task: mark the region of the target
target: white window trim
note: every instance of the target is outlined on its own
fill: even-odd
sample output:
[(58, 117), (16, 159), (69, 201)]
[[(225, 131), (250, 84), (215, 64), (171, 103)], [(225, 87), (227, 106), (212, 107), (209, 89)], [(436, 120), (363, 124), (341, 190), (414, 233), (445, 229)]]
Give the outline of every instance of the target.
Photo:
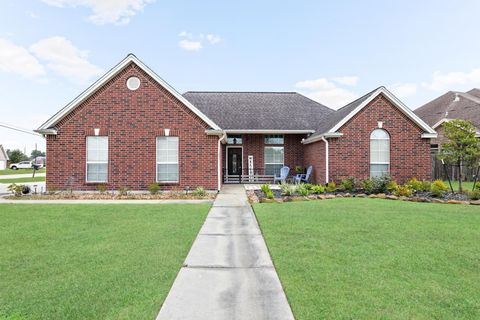
[[(370, 144), (369, 157), (371, 157), (371, 152), (372, 152), (371, 148), (371, 144), (372, 140), (379, 141), (389, 141), (389, 146), (388, 153), (389, 161), (387, 162), (372, 162), (371, 159), (369, 165), (370, 163), (369, 169), (370, 173), (370, 177), (372, 177), (372, 174), (371, 165), (386, 165), (388, 166), (387, 171), (388, 174), (390, 174), (391, 164), (390, 166), (391, 160), (391, 145), (390, 140), (391, 140), (389, 132), (382, 128), (380, 129), (378, 128), (373, 130), (370, 134)], [(371, 138), (371, 134), (376, 130), (381, 130), (385, 132), (388, 136), (388, 138)]]
[[(109, 179), (109, 137), (107, 136), (86, 136), (85, 141), (85, 146), (86, 146), (85, 150), (86, 154), (85, 173), (85, 182), (88, 183), (108, 183)], [(106, 137), (107, 139), (107, 160), (105, 161), (88, 161), (88, 138), (91, 137)], [(88, 164), (107, 164), (107, 179), (104, 181), (92, 181), (88, 180)]]
[(265, 160), (265, 150), (268, 148), (282, 148), (283, 150), (283, 155), (282, 168), (285, 164), (285, 148), (286, 147), (277, 145), (278, 146), (272, 145), (268, 145), (264, 147), (264, 167), (265, 175), (267, 170), (267, 165), (280, 165), (280, 163), (267, 163)]
[[(156, 166), (155, 164), (156, 171), (155, 176), (155, 180), (157, 183), (166, 184), (178, 184), (180, 179), (180, 148), (180, 138), (177, 136), (159, 136), (155, 138), (155, 146)], [(158, 159), (158, 138), (168, 138), (170, 137), (176, 137), (178, 140), (177, 158), (177, 162), (173, 162), (169, 161), (165, 162), (159, 162)], [(158, 165), (161, 164), (177, 164), (177, 180), (173, 181), (167, 180), (169, 181), (159, 180), (158, 179)]]

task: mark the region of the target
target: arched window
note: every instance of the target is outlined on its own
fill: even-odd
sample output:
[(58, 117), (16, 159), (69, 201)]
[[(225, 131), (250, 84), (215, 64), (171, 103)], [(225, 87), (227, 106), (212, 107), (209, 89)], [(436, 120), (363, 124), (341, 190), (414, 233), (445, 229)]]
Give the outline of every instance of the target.
[(390, 170), (390, 136), (385, 130), (381, 129), (375, 129), (370, 136), (370, 177), (379, 177), (383, 175), (388, 175)]

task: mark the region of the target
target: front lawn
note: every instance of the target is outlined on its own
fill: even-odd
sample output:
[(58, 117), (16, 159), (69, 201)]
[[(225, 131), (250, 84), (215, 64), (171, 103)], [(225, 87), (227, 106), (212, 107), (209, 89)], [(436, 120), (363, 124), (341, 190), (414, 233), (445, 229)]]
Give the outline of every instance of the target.
[[(5, 170), (0, 170), (0, 176), (3, 175), (7, 175), (24, 174), (31, 174), (33, 173), (33, 169), (19, 169), (15, 170), (9, 169), (3, 169)], [(46, 172), (46, 168), (42, 168), (38, 170), (37, 169), (36, 173), (44, 173)]]
[(294, 313), (298, 320), (313, 319), (480, 319), (480, 207), (474, 206), (431, 204), (370, 199), (345, 198), (318, 201), (263, 204), (255, 204), (254, 208), (268, 247)]
[(37, 177), (37, 176), (33, 178), (32, 177), (18, 178), (10, 179), (6, 179), (0, 178), (0, 183), (9, 184), (15, 183), (17, 184), (29, 182), (43, 182), (45, 181), (45, 177), (43, 176)]
[(0, 205), (0, 319), (154, 319), (178, 272), (209, 209), (209, 205)]

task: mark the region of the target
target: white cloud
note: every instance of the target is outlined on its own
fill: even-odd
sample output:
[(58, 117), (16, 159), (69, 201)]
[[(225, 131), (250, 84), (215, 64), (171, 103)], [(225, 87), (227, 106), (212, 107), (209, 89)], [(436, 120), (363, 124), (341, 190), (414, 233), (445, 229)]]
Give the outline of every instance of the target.
[(339, 87), (333, 82), (326, 78), (320, 78), (313, 80), (306, 80), (298, 82), (295, 85), (296, 88), (303, 89), (303, 93), (310, 98), (319, 102), (325, 105), (336, 109), (343, 106), (357, 98), (357, 95), (353, 92), (349, 90)]
[(212, 34), (208, 34), (206, 37), (208, 42), (211, 44), (216, 44), (220, 42), (221, 41), (221, 37), (217, 35)]
[(178, 35), (181, 39), (178, 44), (183, 49), (189, 51), (198, 51), (204, 47), (204, 43), (207, 42), (207, 44), (214, 45), (218, 43), (222, 40), (220, 36), (213, 34), (209, 34), (205, 35), (201, 33), (196, 36), (192, 33), (185, 31), (181, 31)]
[(53, 71), (56, 74), (66, 78), (73, 82), (81, 84), (87, 83), (104, 72), (103, 70), (88, 61), (88, 52), (77, 48), (68, 40), (62, 37), (58, 36), (54, 37), (43, 39), (30, 46), (30, 50), (36, 57), (45, 62), (48, 69)]
[(4, 39), (0, 39), (0, 71), (18, 74), (26, 78), (37, 78), (45, 75), (46, 71), (39, 61), (26, 49), (23, 47), (16, 45), (9, 41)]
[(389, 90), (399, 98), (403, 98), (411, 96), (417, 93), (417, 85), (414, 83), (399, 83), (389, 86)]
[(451, 90), (468, 89), (466, 88), (480, 85), (480, 68), (476, 68), (468, 72), (454, 72), (444, 73), (437, 71), (433, 73), (431, 82), (423, 82), (422, 86), (435, 91)]
[(359, 77), (355, 76), (343, 76), (339, 77), (334, 77), (332, 80), (339, 84), (351, 86), (356, 86), (357, 82), (358, 84)]
[(179, 41), (179, 46), (183, 49), (187, 50), (188, 51), (199, 51), (203, 47), (201, 42), (199, 41), (194, 41), (186, 39), (184, 39)]
[(92, 22), (101, 25), (110, 23), (117, 24), (127, 24), (134, 15), (143, 9), (146, 5), (155, 1), (156, 0), (42, 0), (44, 3), (61, 8), (67, 7), (75, 7), (80, 6), (90, 8), (93, 14), (87, 18)]

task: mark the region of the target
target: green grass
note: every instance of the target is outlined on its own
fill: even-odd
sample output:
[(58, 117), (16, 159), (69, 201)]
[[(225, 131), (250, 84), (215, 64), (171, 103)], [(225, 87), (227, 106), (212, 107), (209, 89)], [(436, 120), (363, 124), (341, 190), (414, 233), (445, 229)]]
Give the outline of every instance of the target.
[(45, 181), (45, 177), (37, 177), (31, 178), (33, 177), (26, 177), (28, 178), (24, 178), (6, 179), (0, 178), (0, 183), (8, 184), (15, 183), (20, 184), (18, 183), (35, 182), (43, 182)]
[(209, 209), (209, 205), (0, 205), (0, 319), (154, 319), (178, 272)]
[[(473, 181), (466, 181), (462, 182), (463, 191), (471, 191), (473, 187)], [(460, 190), (459, 189), (459, 184), (457, 180), (455, 181), (451, 181), (453, 189), (456, 191)], [(450, 186), (447, 180), (444, 181), (449, 189), (450, 191)], [(480, 185), (480, 182), (477, 182), (477, 185)]]
[[(16, 170), (8, 169), (3, 169), (5, 170), (0, 170), (0, 175), (5, 175), (24, 174), (32, 174), (33, 170), (31, 169), (20, 169)], [(44, 168), (37, 170), (36, 173), (44, 173), (46, 172), (46, 168)]]
[(255, 204), (254, 208), (273, 260), (297, 320), (314, 319), (480, 319), (480, 208), (476, 206), (430, 204), (372, 199), (358, 199), (350, 198), (296, 203), (268, 204)]

